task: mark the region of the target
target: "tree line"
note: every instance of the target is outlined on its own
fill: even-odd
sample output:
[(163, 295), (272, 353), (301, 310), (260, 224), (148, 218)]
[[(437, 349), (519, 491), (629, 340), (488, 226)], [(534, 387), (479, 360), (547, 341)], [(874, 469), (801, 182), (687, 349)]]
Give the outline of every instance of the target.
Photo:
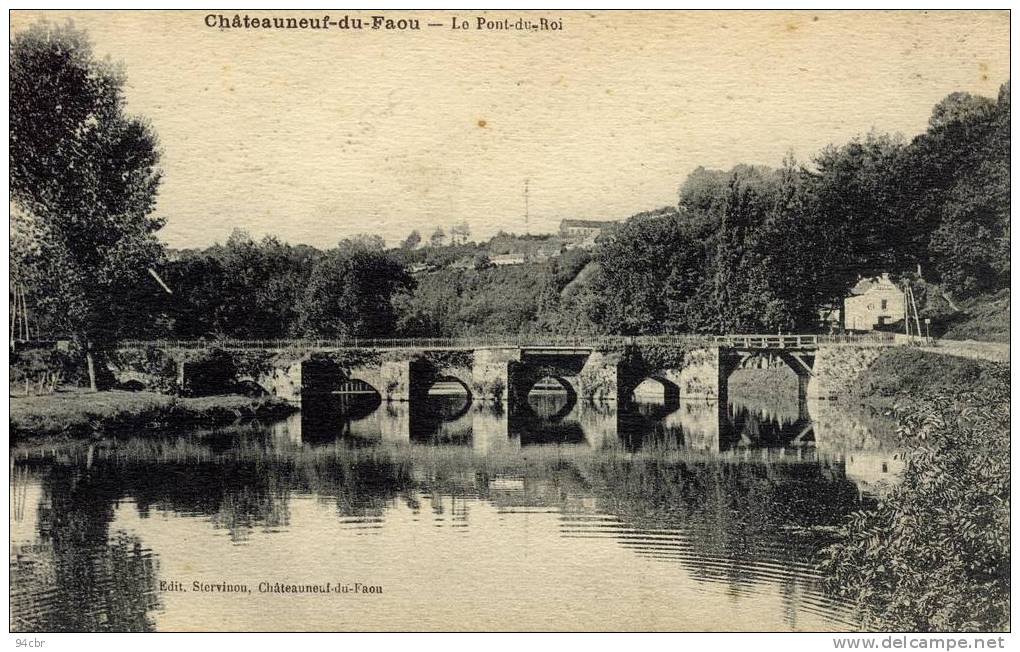
[[(680, 185), (678, 205), (633, 216), (589, 252), (573, 250), (541, 263), (493, 269), (483, 257), (513, 240), (503, 233), (487, 245), (467, 242), (470, 231), (464, 223), (425, 242), (417, 231), (392, 250), (377, 236), (350, 237), (327, 251), (237, 232), (226, 241), (203, 250), (168, 251), (156, 236), (164, 221), (153, 214), (160, 177), (158, 140), (146, 120), (124, 114), (124, 75), (113, 65), (96, 59), (85, 36), (71, 27), (42, 24), (15, 34), (10, 49), (11, 106), (12, 274), (28, 289), (37, 324), (51, 334), (70, 334), (86, 352), (126, 337), (241, 338), (449, 335), (510, 332), (607, 333), (743, 332), (815, 328), (819, 308), (840, 303), (858, 279), (888, 272), (910, 283), (927, 282), (950, 301), (1009, 286), (1009, 82), (995, 99), (954, 92), (934, 107), (927, 130), (911, 140), (874, 133), (826, 148), (804, 164), (788, 158), (778, 168), (740, 164), (727, 171), (697, 169)], [(410, 268), (433, 262), (440, 271), (411, 275)], [(482, 263), (455, 269), (450, 263), (465, 256)], [(155, 275), (165, 281), (172, 294), (160, 290)]]
[(818, 308), (840, 303), (859, 279), (889, 273), (904, 283), (923, 283), (950, 302), (1009, 287), (1009, 206), (1010, 100), (1008, 81), (995, 100), (954, 92), (934, 107), (927, 130), (910, 141), (874, 132), (839, 146), (828, 146), (805, 165), (788, 158), (779, 169), (741, 164), (726, 172), (696, 169), (681, 185), (677, 210), (653, 219), (631, 219), (594, 253), (599, 272), (581, 301), (584, 315), (600, 330), (637, 333), (670, 332), (739, 332), (805, 329), (816, 325)]

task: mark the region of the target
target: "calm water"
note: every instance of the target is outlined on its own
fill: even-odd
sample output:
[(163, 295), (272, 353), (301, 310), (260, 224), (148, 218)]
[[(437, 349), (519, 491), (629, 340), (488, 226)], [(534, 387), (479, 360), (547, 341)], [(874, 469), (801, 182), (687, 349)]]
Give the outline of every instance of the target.
[[(279, 424), (56, 447), (12, 450), (12, 630), (628, 630), (846, 630), (855, 627), (852, 612), (826, 594), (816, 563), (818, 551), (832, 540), (832, 528), (895, 477), (903, 462), (884, 442), (889, 424), (880, 417), (851, 417), (827, 405), (734, 401), (723, 408), (704, 402), (669, 404), (653, 396), (627, 410), (572, 401), (562, 393), (534, 393), (515, 415), (453, 394), (433, 395), (425, 405), (383, 404), (370, 395), (307, 397), (303, 412)], [(276, 584), (327, 586), (329, 594), (259, 592)]]

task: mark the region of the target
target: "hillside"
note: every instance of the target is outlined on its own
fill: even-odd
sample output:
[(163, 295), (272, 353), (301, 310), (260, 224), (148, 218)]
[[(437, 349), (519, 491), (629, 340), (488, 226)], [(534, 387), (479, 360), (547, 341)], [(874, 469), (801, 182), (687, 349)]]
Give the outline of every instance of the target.
[(945, 339), (958, 340), (969, 340), (1009, 343), (1010, 313), (1010, 289), (1006, 288), (993, 293), (980, 295), (957, 304), (957, 311), (949, 311), (932, 316), (932, 332)]
[(958, 306), (962, 312), (950, 322), (943, 336), (947, 339), (990, 341), (995, 342), (1009, 342), (1010, 316), (1010, 289), (1006, 288), (998, 292), (973, 298)]

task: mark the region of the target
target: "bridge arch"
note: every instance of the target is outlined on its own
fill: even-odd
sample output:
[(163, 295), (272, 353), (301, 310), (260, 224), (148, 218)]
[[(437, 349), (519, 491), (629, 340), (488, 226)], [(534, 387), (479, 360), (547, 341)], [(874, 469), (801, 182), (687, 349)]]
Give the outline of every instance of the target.
[(359, 394), (373, 394), (381, 398), (383, 381), (378, 370), (366, 367), (347, 367), (328, 359), (312, 358), (301, 362), (302, 395), (307, 396), (330, 394), (352, 395)]
[(253, 397), (261, 397), (274, 395), (274, 392), (261, 383), (258, 379), (250, 375), (243, 375), (237, 378), (236, 387), (236, 391), (246, 396)]
[[(563, 420), (576, 406), (578, 399), (578, 395), (576, 390), (569, 380), (561, 376), (546, 375), (534, 380), (524, 393), (525, 403), (533, 414), (544, 421), (555, 423)], [(553, 399), (546, 401), (542, 399)]]
[[(423, 395), (425, 400), (433, 404), (429, 411), (443, 422), (454, 421), (461, 418), (469, 412), (474, 398), (469, 384), (460, 376), (438, 373), (432, 377), (428, 386), (424, 388)], [(435, 405), (437, 397), (442, 401), (439, 405)]]
[(637, 402), (660, 402), (671, 405), (679, 402), (680, 387), (672, 381), (666, 378), (664, 374), (652, 373), (637, 380), (626, 399)]

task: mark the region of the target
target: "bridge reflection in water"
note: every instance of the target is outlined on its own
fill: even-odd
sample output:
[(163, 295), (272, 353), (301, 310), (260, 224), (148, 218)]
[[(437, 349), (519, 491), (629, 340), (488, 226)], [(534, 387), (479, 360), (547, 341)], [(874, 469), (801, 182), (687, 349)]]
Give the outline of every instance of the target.
[[(721, 409), (717, 403), (652, 397), (621, 407), (578, 400), (551, 383), (540, 382), (523, 409), (509, 414), (501, 404), (471, 402), (451, 384), (434, 387), (422, 411), (363, 392), (319, 396), (286, 422), (203, 435), (78, 443), (55, 456), (42, 449), (12, 450), (12, 628), (20, 630), (226, 630), (575, 629), (661, 628), (683, 630), (852, 629), (852, 611), (824, 589), (816, 554), (832, 541), (832, 531), (884, 477), (895, 476), (898, 460), (881, 433), (890, 425), (879, 415), (850, 415), (831, 404), (733, 398)], [(257, 609), (238, 597), (161, 591), (160, 581), (182, 578), (251, 583), (273, 577), (297, 583), (339, 578), (374, 582), (388, 589), (382, 596), (344, 602), (344, 609), (313, 609), (289, 596), (260, 595)], [(624, 599), (646, 592), (656, 600)]]
[(510, 411), (500, 403), (474, 402), (457, 382), (438, 383), (423, 402), (411, 403), (381, 401), (375, 392), (339, 393), (306, 398), (301, 412), (273, 426), (274, 434), (295, 444), (317, 446), (343, 441), (350, 445), (425, 443), (469, 447), (478, 455), (542, 444), (584, 450), (616, 450), (623, 453), (679, 452), (745, 460), (752, 458), (790, 463), (813, 463), (820, 460), (845, 461), (847, 474), (867, 493), (895, 483), (904, 463), (895, 446), (895, 421), (884, 415), (850, 410), (825, 401), (808, 401), (790, 396), (761, 398), (733, 396), (726, 402), (678, 399), (661, 392), (636, 393), (634, 400), (624, 404), (580, 400), (552, 378), (538, 382), (524, 405)]

